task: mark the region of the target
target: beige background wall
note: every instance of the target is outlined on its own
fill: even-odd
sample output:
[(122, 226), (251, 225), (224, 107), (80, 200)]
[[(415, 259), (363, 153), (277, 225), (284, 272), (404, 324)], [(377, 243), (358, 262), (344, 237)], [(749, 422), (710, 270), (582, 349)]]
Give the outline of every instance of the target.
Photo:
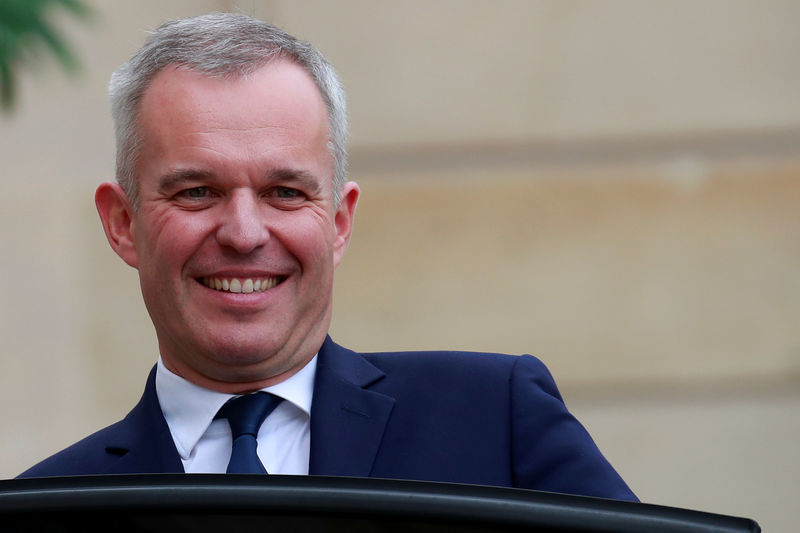
[(156, 353), (152, 329), (139, 296), (136, 275), (108, 250), (94, 212), (91, 193), (98, 182), (113, 176), (113, 144), (105, 97), (107, 76), (141, 44), (144, 30), (170, 18), (235, 7), (271, 21), (317, 44), (337, 66), (350, 95), (352, 174), (364, 189), (352, 246), (338, 274), (333, 335), (341, 343), (360, 350), (453, 348), (537, 354), (551, 367), (572, 410), (584, 421), (609, 458), (644, 501), (754, 517), (769, 531), (794, 531), (793, 511), (800, 484), (800, 270), (800, 73), (796, 59), (800, 44), (800, 5), (792, 1), (538, 1), (312, 2), (140, 1), (96, 2), (93, 23), (60, 22), (84, 63), (82, 75), (69, 80), (48, 60), (24, 73), (17, 112), (0, 120), (0, 270), (5, 283), (0, 308), (0, 421), (0, 476), (11, 477), (39, 459), (124, 414), (137, 398)]

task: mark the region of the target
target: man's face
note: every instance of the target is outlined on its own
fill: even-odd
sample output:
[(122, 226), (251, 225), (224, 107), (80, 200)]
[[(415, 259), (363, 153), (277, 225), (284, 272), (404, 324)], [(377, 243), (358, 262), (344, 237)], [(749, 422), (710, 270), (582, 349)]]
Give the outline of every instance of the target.
[[(168, 67), (154, 78), (142, 101), (139, 128), (143, 140), (137, 170), (140, 203), (136, 213), (126, 204), (104, 216), (103, 197), (118, 197), (121, 191), (111, 183), (103, 185), (112, 192), (98, 192), (97, 201), (107, 234), (115, 229), (105, 220), (122, 216), (123, 241), (109, 239), (122, 258), (139, 270), (142, 293), (157, 332), (160, 352), (167, 367), (191, 381), (216, 390), (239, 391), (258, 388), (282, 380), (299, 370), (320, 349), (331, 320), (333, 271), (346, 249), (359, 188), (353, 183), (346, 183), (340, 207), (333, 205), (333, 160), (328, 148), (328, 121), (324, 102), (309, 75), (293, 62), (278, 60), (244, 78), (235, 80), (210, 78), (183, 68)], [(124, 239), (125, 215), (129, 220), (129, 246)]]

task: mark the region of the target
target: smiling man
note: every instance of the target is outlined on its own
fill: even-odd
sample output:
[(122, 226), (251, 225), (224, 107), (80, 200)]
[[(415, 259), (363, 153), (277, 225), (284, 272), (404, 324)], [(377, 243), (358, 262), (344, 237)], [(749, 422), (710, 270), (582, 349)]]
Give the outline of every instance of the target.
[(140, 103), (139, 128), (142, 140), (135, 172), (138, 189), (136, 210), (129, 205), (125, 191), (118, 184), (106, 183), (97, 190), (97, 205), (111, 246), (130, 265), (139, 270), (143, 297), (156, 329), (162, 361), (168, 370), (208, 389), (240, 394), (284, 381), (302, 369), (320, 349), (331, 319), (333, 272), (346, 248), (359, 190), (354, 182), (341, 185), (339, 198), (334, 198), (334, 162), (328, 147), (328, 124), (325, 104), (311, 77), (291, 60), (277, 58), (236, 80), (212, 77), (180, 66), (169, 66), (154, 76)]
[(242, 15), (220, 13), (167, 23), (153, 33), (140, 51), (112, 76), (110, 91), (117, 136), (117, 182), (100, 184), (95, 200), (110, 247), (129, 265), (138, 270), (144, 300), (156, 330), (160, 355), (138, 405), (120, 422), (90, 436), (25, 472), (22, 476), (173, 472), (221, 472), (361, 476), (498, 485), (624, 499), (636, 499), (578, 422), (569, 414), (547, 369), (535, 357), (445, 352), (359, 354), (337, 345), (329, 338), (334, 272), (348, 245), (360, 189), (346, 178), (346, 116), (343, 92), (332, 68), (315, 48), (265, 23)]

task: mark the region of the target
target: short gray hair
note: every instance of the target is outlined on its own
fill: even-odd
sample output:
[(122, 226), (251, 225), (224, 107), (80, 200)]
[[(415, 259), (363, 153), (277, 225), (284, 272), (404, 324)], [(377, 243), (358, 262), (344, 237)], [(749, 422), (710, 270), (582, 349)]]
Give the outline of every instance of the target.
[(152, 32), (142, 47), (132, 58), (113, 73), (108, 86), (116, 137), (116, 179), (125, 191), (134, 208), (138, 208), (138, 188), (135, 170), (142, 141), (137, 123), (143, 96), (156, 74), (169, 65), (180, 65), (209, 76), (239, 78), (253, 72), (272, 60), (281, 58), (290, 60), (302, 67), (311, 76), (320, 92), (327, 109), (329, 128), (328, 146), (334, 161), (333, 192), (335, 206), (339, 205), (347, 171), (347, 122), (345, 93), (334, 70), (319, 51), (311, 45), (263, 21), (239, 13), (212, 13), (197, 17), (168, 21)]

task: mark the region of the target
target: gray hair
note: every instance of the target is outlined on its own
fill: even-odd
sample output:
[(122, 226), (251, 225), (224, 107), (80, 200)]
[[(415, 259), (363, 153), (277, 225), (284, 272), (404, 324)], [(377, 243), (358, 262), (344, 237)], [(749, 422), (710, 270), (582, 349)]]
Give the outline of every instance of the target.
[(180, 65), (209, 76), (239, 78), (255, 71), (274, 59), (289, 59), (307, 71), (319, 90), (327, 109), (329, 128), (328, 146), (334, 161), (333, 192), (335, 206), (339, 205), (347, 170), (346, 138), (347, 134), (346, 101), (344, 91), (334, 70), (319, 51), (312, 46), (265, 22), (238, 13), (213, 13), (192, 18), (168, 21), (152, 32), (140, 50), (112, 75), (108, 86), (116, 137), (116, 179), (125, 191), (134, 208), (138, 208), (138, 188), (135, 171), (142, 141), (137, 125), (141, 101), (152, 80), (161, 70), (170, 65)]

